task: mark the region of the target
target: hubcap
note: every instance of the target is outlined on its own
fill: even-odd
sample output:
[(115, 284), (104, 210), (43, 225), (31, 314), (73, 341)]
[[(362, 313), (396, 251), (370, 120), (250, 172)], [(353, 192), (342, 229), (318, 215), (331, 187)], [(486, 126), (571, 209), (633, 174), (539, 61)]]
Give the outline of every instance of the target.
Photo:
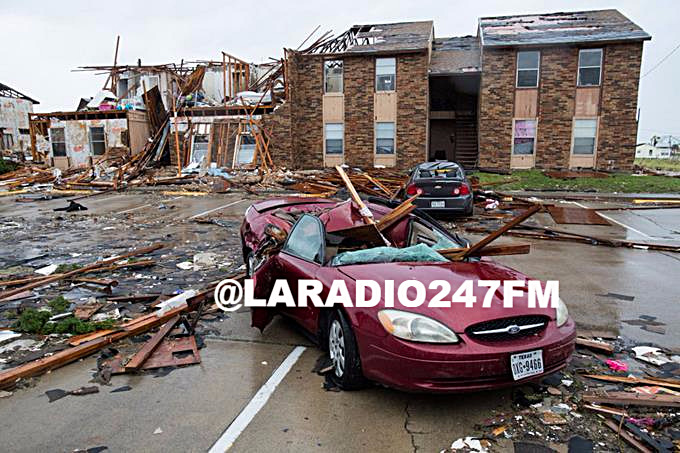
[(335, 375), (338, 377), (342, 377), (344, 373), (345, 363), (345, 351), (344, 336), (342, 328), (338, 320), (333, 320), (330, 328), (329, 337), (329, 349), (330, 357), (334, 367)]

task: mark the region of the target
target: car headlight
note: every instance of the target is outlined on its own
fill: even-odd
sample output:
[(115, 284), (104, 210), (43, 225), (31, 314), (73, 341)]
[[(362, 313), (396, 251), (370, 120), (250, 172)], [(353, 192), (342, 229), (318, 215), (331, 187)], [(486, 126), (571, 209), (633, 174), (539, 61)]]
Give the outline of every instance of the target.
[(565, 303), (558, 297), (558, 304), (556, 310), (556, 324), (558, 327), (566, 323), (568, 319), (569, 315), (567, 307)]
[(379, 312), (378, 317), (382, 325), (388, 333), (403, 339), (416, 342), (437, 343), (457, 343), (459, 340), (455, 333), (441, 323), (425, 316), (405, 311), (387, 309)]

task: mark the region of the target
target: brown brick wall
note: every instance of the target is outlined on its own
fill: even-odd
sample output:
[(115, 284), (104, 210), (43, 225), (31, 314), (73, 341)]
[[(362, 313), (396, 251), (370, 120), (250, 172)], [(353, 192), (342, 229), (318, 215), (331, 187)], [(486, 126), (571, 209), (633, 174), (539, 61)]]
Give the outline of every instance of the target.
[(405, 169), (427, 160), (427, 152), (429, 111), (429, 88), (428, 57), (427, 53), (403, 55), (397, 58), (397, 136), (396, 140), (397, 158), (397, 168)]
[[(298, 168), (321, 168), (323, 164), (323, 57), (316, 55), (289, 54), (289, 94), (291, 134), (290, 145), (292, 152), (291, 166)], [(405, 168), (426, 160), (428, 108), (428, 74), (427, 53), (397, 56), (397, 133), (396, 142), (398, 167)], [(345, 162), (350, 165), (365, 167), (373, 167), (374, 139), (374, 88), (375, 56), (349, 56), (344, 59)]]
[(479, 126), (479, 166), (490, 168), (509, 168), (512, 137), (512, 123), (514, 104), (515, 67), (515, 54), (513, 50), (494, 50), (484, 49), (483, 54), (483, 70), (480, 88), (480, 102), (478, 118)]
[(323, 57), (316, 55), (304, 55), (291, 53), (289, 55), (289, 100), (291, 111), (291, 132), (292, 166), (296, 168), (321, 168), (323, 164), (323, 106), (322, 102), (323, 90)]
[(627, 171), (632, 169), (634, 160), (637, 131), (637, 124), (636, 120), (639, 79), (643, 44), (638, 43), (611, 45), (607, 46), (604, 53), (602, 96), (597, 155), (597, 167), (603, 169), (622, 170)]
[[(374, 86), (375, 62), (373, 57), (345, 57), (344, 62), (344, 81), (345, 141), (345, 164), (361, 167), (372, 167), (374, 151)], [(399, 75), (396, 82), (399, 83)]]
[(291, 113), (291, 102), (285, 102), (274, 111), (268, 114), (262, 115), (262, 123), (264, 127), (271, 135), (269, 146), (269, 152), (274, 164), (278, 167), (285, 167), (289, 168), (293, 166), (292, 120)]
[[(600, 107), (600, 121), (598, 143), (597, 168), (628, 171), (632, 168), (637, 130), (636, 118), (638, 89), (642, 51), (642, 43), (604, 45), (604, 60)], [(569, 166), (573, 119), (574, 115), (578, 62), (578, 47), (565, 46), (541, 49), (541, 67), (538, 102), (538, 129), (535, 166), (541, 168), (565, 168)], [(509, 168), (512, 136), (512, 119), (514, 115), (515, 49), (484, 49), (483, 54), (483, 70), (480, 92), (479, 123), (479, 163), (480, 167)]]
[(573, 47), (555, 47), (541, 49), (541, 64), (538, 107), (538, 136), (536, 142), (535, 166), (539, 168), (568, 168), (571, 144), (572, 125), (575, 107), (578, 49)]

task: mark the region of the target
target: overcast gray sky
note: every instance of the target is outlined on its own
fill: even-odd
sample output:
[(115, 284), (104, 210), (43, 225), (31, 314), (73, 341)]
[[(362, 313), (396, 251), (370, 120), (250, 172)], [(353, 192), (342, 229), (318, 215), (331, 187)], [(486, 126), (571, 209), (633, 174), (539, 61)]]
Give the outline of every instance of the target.
[[(250, 61), (260, 62), (271, 56), (280, 58), (282, 46), (295, 47), (319, 24), (322, 30), (343, 31), (352, 24), (432, 19), (435, 23), (435, 36), (475, 35), (477, 18), (484, 16), (616, 8), (653, 36), (645, 45), (642, 66), (643, 75), (680, 43), (680, 1), (519, 1), (349, 0), (339, 2), (267, 0), (236, 2), (209, 0), (195, 1), (120, 1), (104, 3), (90, 0), (35, 1), (16, 1), (0, 0), (0, 81), (40, 101), (35, 111), (74, 110), (80, 97), (93, 96), (102, 86), (106, 77), (84, 72), (71, 72), (80, 65), (112, 65), (116, 34), (121, 36), (119, 59), (120, 64), (135, 64), (140, 57), (144, 65), (198, 59), (220, 59), (222, 50)], [(672, 134), (680, 137), (680, 89), (679, 85), (680, 49), (641, 81), (639, 106), (641, 110), (639, 141), (645, 141), (653, 134)]]

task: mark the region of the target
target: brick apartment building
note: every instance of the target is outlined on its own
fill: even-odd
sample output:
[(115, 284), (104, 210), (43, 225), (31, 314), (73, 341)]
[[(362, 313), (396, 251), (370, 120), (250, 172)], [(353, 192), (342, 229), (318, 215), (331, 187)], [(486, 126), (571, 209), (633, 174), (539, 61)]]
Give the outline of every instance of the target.
[(271, 149), (273, 159), (281, 165), (313, 169), (342, 163), (364, 167), (380, 165), (405, 169), (419, 162), (436, 158), (460, 161), (468, 168), (588, 168), (630, 170), (635, 156), (637, 98), (643, 43), (652, 37), (616, 10), (593, 11), (480, 18), (477, 36), (436, 38), (432, 21), (355, 26), (316, 53), (288, 51), (287, 78), (290, 89), (288, 101), (262, 120), (276, 132)]

